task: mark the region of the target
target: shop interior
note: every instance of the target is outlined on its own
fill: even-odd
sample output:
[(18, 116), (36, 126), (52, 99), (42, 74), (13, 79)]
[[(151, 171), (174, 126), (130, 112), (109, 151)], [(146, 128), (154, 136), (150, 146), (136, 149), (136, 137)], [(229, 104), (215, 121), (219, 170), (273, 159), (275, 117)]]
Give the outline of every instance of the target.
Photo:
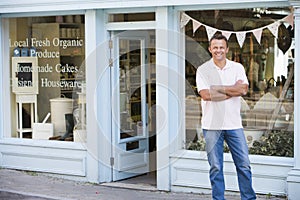
[(85, 140), (86, 129), (85, 114), (85, 68), (84, 64), (85, 52), (85, 43), (84, 15), (69, 15), (65, 16), (33, 17), (9, 18), (9, 42), (11, 62), (12, 96), (11, 94), (12, 126), (12, 137), (66, 141), (77, 141), (81, 142)]

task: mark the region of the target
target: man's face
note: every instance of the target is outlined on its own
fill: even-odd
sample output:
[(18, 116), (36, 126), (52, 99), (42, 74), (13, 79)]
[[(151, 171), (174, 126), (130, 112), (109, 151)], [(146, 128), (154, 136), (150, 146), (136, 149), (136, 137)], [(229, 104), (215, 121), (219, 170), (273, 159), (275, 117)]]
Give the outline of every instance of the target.
[(212, 58), (217, 61), (221, 61), (226, 59), (226, 54), (227, 54), (229, 49), (226, 45), (226, 41), (224, 40), (213, 39), (211, 42), (211, 44), (209, 48), (210, 53), (212, 54)]

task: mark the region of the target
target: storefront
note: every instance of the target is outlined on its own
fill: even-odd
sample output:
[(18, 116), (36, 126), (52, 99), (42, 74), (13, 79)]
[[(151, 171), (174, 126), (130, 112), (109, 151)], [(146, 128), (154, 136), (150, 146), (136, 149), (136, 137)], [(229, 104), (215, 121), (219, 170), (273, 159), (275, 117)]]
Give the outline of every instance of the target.
[[(95, 1), (83, 3), (76, 1), (34, 3), (30, 2), (14, 3), (0, 3), (1, 23), (1, 42), (0, 143), (0, 167), (36, 171), (96, 183), (115, 182), (142, 174), (155, 173), (156, 188), (160, 190), (192, 192), (210, 192), (207, 162), (201, 130), (201, 119), (200, 98), (196, 91), (195, 74), (197, 67), (210, 58), (207, 48), (209, 38), (216, 32), (221, 32), (229, 38), (229, 59), (242, 63), (249, 79), (249, 93), (242, 98), (242, 118), (249, 147), (254, 187), (257, 193), (281, 195), (294, 199), (299, 196), (300, 180), (300, 162), (299, 133), (297, 104), (299, 83), (297, 79), (299, 60), (297, 53), (300, 46), (300, 10), (298, 1), (246, 1), (212, 2), (178, 1), (173, 2), (129, 1), (116, 3), (112, 1)], [(226, 184), (227, 191), (238, 191), (235, 169), (230, 155), (227, 151), (224, 155)]]

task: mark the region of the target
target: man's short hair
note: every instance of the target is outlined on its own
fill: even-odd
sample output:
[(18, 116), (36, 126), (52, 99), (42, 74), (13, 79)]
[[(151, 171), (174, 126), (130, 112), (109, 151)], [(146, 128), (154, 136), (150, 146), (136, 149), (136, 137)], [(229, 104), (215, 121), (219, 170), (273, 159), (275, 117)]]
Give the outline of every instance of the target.
[(220, 33), (217, 33), (213, 35), (209, 42), (209, 47), (211, 45), (211, 41), (215, 39), (218, 40), (224, 40), (226, 43), (226, 47), (228, 47), (228, 41), (226, 37)]

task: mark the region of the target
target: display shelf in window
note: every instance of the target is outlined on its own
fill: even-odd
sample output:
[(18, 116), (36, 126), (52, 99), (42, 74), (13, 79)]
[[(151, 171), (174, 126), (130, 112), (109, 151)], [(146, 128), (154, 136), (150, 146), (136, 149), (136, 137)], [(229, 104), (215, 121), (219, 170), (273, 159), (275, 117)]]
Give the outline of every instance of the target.
[(60, 34), (59, 32), (60, 39), (73, 39), (84, 38), (85, 33), (84, 32), (84, 24), (78, 23), (59, 23)]

